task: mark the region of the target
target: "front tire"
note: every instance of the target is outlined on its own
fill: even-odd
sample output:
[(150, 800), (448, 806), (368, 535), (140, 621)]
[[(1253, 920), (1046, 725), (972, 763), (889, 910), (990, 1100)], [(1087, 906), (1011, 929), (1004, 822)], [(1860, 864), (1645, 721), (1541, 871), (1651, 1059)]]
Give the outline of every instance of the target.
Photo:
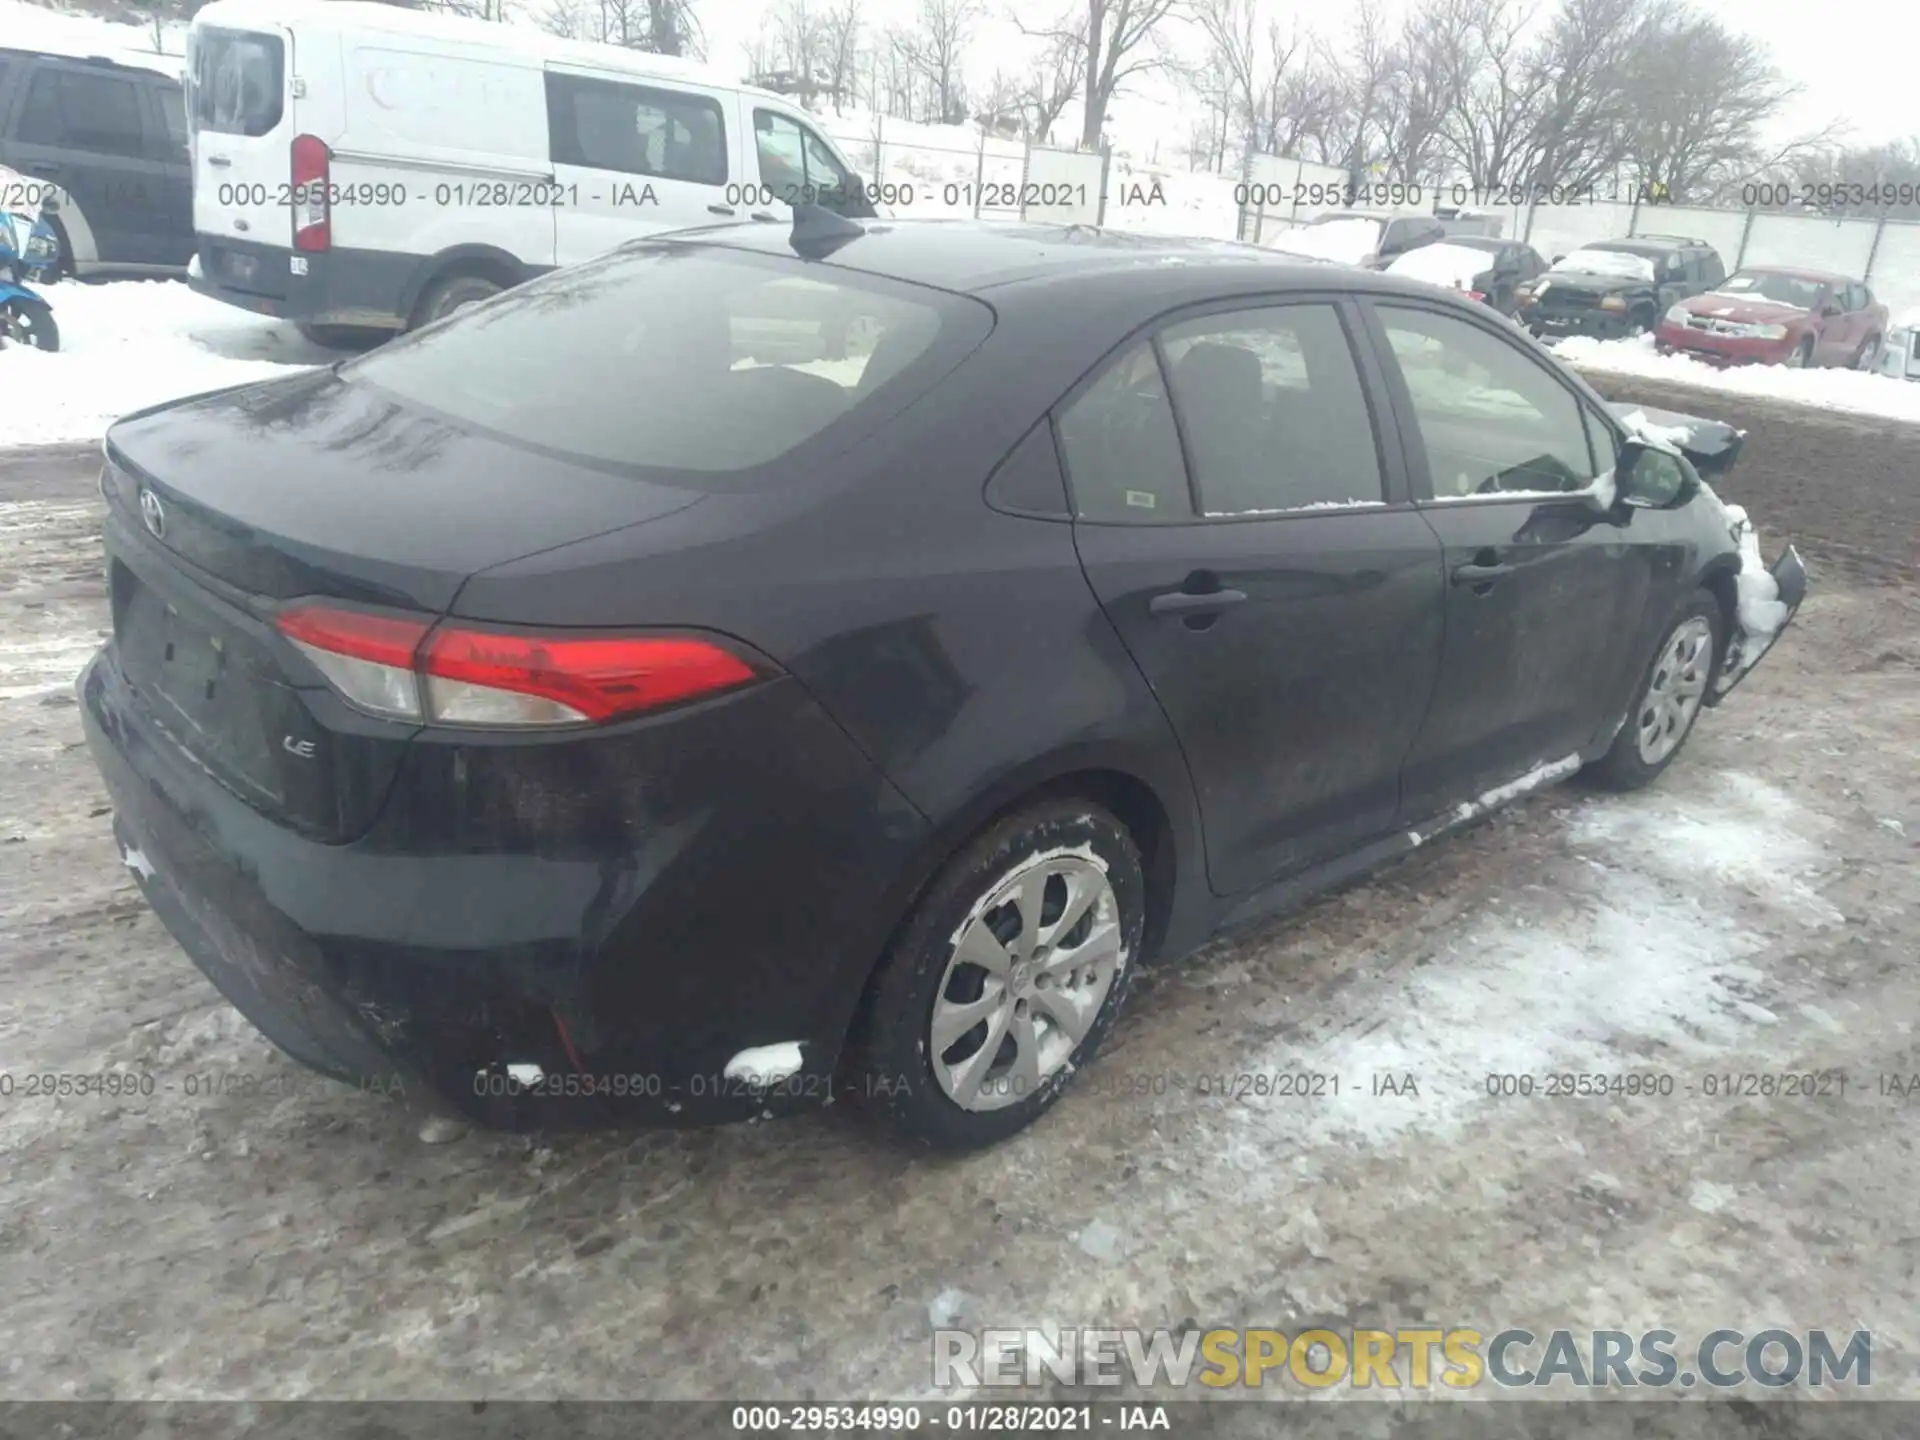
[(1098, 1051), (1125, 999), (1145, 927), (1145, 883), (1137, 847), (1117, 818), (1089, 802), (1060, 799), (1037, 803), (995, 823), (947, 864), (925, 892), (884, 958), (866, 997), (853, 1056), (856, 1089), (882, 1120), (901, 1135), (945, 1151), (965, 1151), (997, 1142), (1025, 1128), (1055, 1103), (1076, 1070)]
[(1587, 768), (1586, 774), (1602, 787), (1622, 791), (1638, 789), (1650, 784), (1678, 755), (1692, 730), (1724, 652), (1725, 620), (1718, 601), (1704, 590), (1697, 592), (1665, 631), (1636, 687), (1634, 703), (1607, 753)]
[(19, 344), (49, 352), (58, 351), (60, 342), (59, 332), (50, 307), (44, 303), (15, 299), (0, 305), (0, 344)]
[(1879, 360), (1883, 338), (1878, 335), (1870, 335), (1864, 339), (1852, 358), (1851, 365), (1855, 370), (1872, 371)]
[(1811, 365), (1814, 347), (1814, 343), (1812, 337), (1807, 337), (1798, 344), (1785, 363), (1790, 368), (1807, 368)]

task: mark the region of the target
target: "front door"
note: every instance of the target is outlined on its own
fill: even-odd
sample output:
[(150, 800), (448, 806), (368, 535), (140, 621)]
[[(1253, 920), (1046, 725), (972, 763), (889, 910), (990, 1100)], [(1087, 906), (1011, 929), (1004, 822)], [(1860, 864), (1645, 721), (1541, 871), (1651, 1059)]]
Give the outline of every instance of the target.
[(729, 123), (731, 97), (724, 92), (677, 84), (667, 86), (567, 67), (549, 66), (545, 78), (554, 182), (563, 198), (555, 209), (556, 263), (563, 266), (587, 260), (643, 235), (723, 223), (738, 216), (740, 166), (737, 155), (737, 128)]
[(1087, 579), (1169, 718), (1185, 753), (1204, 819), (1209, 877), (1219, 894), (1243, 892), (1388, 831), (1399, 817), (1399, 768), (1431, 692), (1439, 652), (1442, 584), (1436, 539), (1409, 502), (1397, 458), (1385, 463), (1349, 334), (1354, 315), (1329, 299), (1220, 311), (1179, 320), (1131, 349), (1060, 410), (1056, 426), (1076, 505), (1076, 540)]
[(1433, 700), (1407, 762), (1404, 785), (1408, 819), (1416, 821), (1511, 781), (1540, 765), (1565, 762), (1589, 748), (1606, 716), (1624, 700), (1624, 678), (1658, 566), (1677, 564), (1677, 554), (1635, 541), (1632, 509), (1599, 507), (1591, 496), (1596, 476), (1613, 468), (1612, 436), (1571, 387), (1519, 341), (1494, 327), (1412, 302), (1371, 306), (1408, 449), (1414, 493), (1445, 554), (1445, 641)]

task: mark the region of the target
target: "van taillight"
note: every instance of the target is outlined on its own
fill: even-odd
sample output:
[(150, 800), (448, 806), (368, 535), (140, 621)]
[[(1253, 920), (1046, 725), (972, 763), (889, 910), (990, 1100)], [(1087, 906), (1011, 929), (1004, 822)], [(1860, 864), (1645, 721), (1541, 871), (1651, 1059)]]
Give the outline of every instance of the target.
[(291, 183), (293, 202), (293, 243), (296, 250), (308, 252), (327, 251), (330, 247), (330, 152), (326, 144), (315, 136), (304, 134), (296, 137), (291, 144)]

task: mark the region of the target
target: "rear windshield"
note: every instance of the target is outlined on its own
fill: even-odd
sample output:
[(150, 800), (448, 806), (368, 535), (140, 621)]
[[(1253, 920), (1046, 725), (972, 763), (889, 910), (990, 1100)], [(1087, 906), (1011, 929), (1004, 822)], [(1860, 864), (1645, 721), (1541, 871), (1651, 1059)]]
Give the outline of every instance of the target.
[(502, 438), (605, 467), (718, 474), (764, 467), (842, 422), (878, 419), (910, 400), (979, 342), (990, 328), (990, 312), (976, 301), (820, 265), (705, 246), (650, 245), (622, 250), (542, 278), (341, 367), (340, 376)]
[(268, 135), (279, 125), (283, 113), (284, 47), (279, 36), (204, 27), (191, 32), (189, 68), (190, 110), (194, 130), (252, 137)]

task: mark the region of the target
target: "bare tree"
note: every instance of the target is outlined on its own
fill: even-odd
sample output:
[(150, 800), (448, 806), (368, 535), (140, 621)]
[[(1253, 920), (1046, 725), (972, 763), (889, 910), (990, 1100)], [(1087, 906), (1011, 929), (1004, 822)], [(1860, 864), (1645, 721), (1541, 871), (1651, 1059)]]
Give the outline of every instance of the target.
[(1237, 139), (1243, 154), (1273, 149), (1281, 127), (1276, 109), (1297, 58), (1302, 59), (1306, 45), (1298, 31), (1285, 31), (1260, 0), (1194, 0), (1194, 16), (1206, 39), (1209, 58), (1208, 71), (1225, 93), (1225, 118), (1237, 127)]
[(1351, 183), (1359, 183), (1368, 175), (1376, 158), (1383, 158), (1389, 123), (1389, 103), (1399, 56), (1376, 0), (1359, 0), (1344, 48), (1322, 49), (1322, 62), (1330, 74), (1328, 113), (1321, 159), (1345, 170)]
[(1077, 36), (1052, 38), (1031, 65), (1021, 91), (1025, 135), (1031, 141), (1045, 141), (1067, 107), (1081, 90), (1084, 74), (1085, 48)]
[(960, 124), (968, 117), (961, 67), (964, 54), (974, 26), (983, 14), (982, 0), (921, 0), (916, 26), (899, 34), (898, 42), (910, 67), (926, 82), (930, 92), (931, 112), (925, 117), (938, 123)]
[(1652, 22), (1654, 6), (1667, 0), (1564, 0), (1528, 60), (1538, 84), (1538, 110), (1513, 178), (1542, 191), (1554, 186), (1581, 190), (1616, 174), (1627, 153), (1631, 105), (1628, 78), (1643, 53), (1640, 40)]
[(1443, 141), (1453, 161), (1472, 184), (1485, 188), (1511, 185), (1521, 178), (1522, 166), (1536, 142), (1548, 85), (1548, 74), (1532, 61), (1532, 49), (1523, 37), (1534, 15), (1511, 0), (1455, 0), (1460, 23), (1459, 71), (1453, 78), (1443, 126)]
[(1085, 149), (1099, 148), (1111, 103), (1130, 78), (1147, 71), (1167, 67), (1172, 59), (1159, 45), (1161, 28), (1169, 18), (1184, 17), (1184, 0), (1081, 0), (1085, 8), (1070, 12), (1051, 26), (1031, 29), (1018, 21), (1024, 34), (1054, 40), (1072, 36), (1082, 44), (1085, 98), (1081, 145)]
[(841, 112), (843, 103), (852, 100), (858, 66), (862, 28), (860, 0), (841, 0), (821, 16), (822, 40), (826, 82), (837, 115)]
[(1724, 187), (1750, 173), (1762, 156), (1758, 132), (1796, 92), (1782, 80), (1754, 39), (1732, 33), (1713, 18), (1669, 10), (1656, 16), (1638, 37), (1632, 75), (1627, 151), (1630, 172), (1641, 186), (1662, 185), (1673, 200), (1710, 201)]

